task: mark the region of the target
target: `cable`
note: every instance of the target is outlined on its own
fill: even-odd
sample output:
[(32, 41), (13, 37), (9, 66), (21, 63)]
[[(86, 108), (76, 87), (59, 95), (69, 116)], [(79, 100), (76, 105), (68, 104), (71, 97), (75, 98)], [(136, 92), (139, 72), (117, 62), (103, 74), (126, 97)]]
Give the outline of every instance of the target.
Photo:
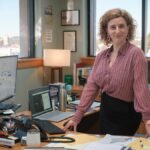
[(55, 137), (57, 136), (51, 136), (47, 138), (49, 139), (41, 142), (46, 142), (59, 143), (70, 143), (75, 142), (75, 139), (70, 137), (60, 136)]

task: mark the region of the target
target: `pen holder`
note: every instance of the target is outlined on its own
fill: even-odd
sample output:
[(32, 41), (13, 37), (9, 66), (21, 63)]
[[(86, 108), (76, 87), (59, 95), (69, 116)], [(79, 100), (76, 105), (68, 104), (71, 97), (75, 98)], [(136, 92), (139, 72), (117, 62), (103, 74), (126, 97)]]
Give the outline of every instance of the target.
[(27, 146), (39, 146), (41, 142), (40, 137), (40, 131), (39, 131), (36, 129), (32, 129), (28, 131), (27, 134)]

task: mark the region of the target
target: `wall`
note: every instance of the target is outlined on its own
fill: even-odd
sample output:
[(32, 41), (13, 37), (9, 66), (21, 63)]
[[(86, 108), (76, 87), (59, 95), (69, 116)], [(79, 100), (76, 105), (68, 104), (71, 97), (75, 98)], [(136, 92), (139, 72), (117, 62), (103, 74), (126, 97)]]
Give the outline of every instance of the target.
[[(77, 33), (77, 52), (72, 52), (71, 57), (71, 67), (69, 68), (65, 68), (64, 70), (64, 74), (68, 73), (71, 74), (72, 74), (72, 69), (73, 63), (79, 62), (81, 56), (87, 56), (87, 16), (86, 11), (87, 11), (86, 7), (87, 3), (87, 0), (74, 0), (74, 9), (79, 9), (80, 11), (80, 25), (78, 26), (61, 26), (61, 10), (67, 10), (67, 4), (68, 0), (37, 0), (35, 1), (36, 5), (36, 42), (37, 56), (41, 58), (43, 49), (58, 48), (62, 49), (63, 47), (63, 31), (70, 30), (75, 30)], [(44, 15), (44, 11), (48, 6), (52, 6), (52, 11), (53, 15), (52, 16), (52, 20), (51, 24), (47, 25), (46, 22), (46, 16)], [(45, 42), (45, 33), (51, 29), (52, 31), (52, 42), (48, 43)]]
[(22, 110), (27, 110), (28, 108), (28, 90), (31, 89), (41, 86), (43, 83), (43, 69), (41, 66), (40, 68), (24, 69), (18, 69), (17, 72), (17, 76), (16, 93), (16, 101), (17, 103), (21, 103), (22, 105), (21, 109), (19, 109), (19, 111)]

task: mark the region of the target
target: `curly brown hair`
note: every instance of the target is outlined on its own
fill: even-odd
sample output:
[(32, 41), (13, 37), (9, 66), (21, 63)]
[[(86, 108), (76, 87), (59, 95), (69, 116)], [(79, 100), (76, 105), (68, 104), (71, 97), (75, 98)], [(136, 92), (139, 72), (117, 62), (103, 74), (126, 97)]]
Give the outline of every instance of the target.
[(102, 17), (100, 18), (99, 23), (99, 34), (101, 38), (102, 41), (107, 45), (111, 43), (111, 39), (108, 39), (107, 28), (108, 22), (113, 19), (115, 18), (122, 17), (124, 18), (126, 22), (129, 27), (129, 31), (128, 34), (127, 39), (130, 41), (134, 39), (135, 30), (136, 26), (135, 21), (129, 13), (125, 10), (117, 8), (109, 10), (105, 13), (104, 13)]

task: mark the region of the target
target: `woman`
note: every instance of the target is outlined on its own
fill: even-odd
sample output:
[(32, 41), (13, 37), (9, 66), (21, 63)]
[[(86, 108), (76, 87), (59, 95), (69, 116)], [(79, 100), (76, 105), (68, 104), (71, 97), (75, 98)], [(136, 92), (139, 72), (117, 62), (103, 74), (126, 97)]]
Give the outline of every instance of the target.
[(100, 120), (100, 134), (125, 135), (134, 135), (140, 124), (142, 118), (143, 122), (144, 121), (146, 129), (148, 135), (150, 135), (150, 94), (148, 86), (147, 76), (148, 72), (148, 68), (147, 63), (142, 50), (129, 42), (134, 38), (135, 27), (133, 19), (127, 11), (120, 9), (113, 9), (108, 11), (101, 17), (100, 22), (100, 34), (101, 38), (104, 42), (107, 45), (111, 44), (110, 48), (108, 48), (97, 55), (93, 68), (92, 72), (84, 89), (82, 94), (80, 103), (75, 114), (71, 119), (65, 126), (65, 130), (72, 128), (76, 131), (76, 127), (80, 122), (83, 116), (86, 111), (90, 106), (93, 101), (98, 90), (100, 90), (102, 94), (101, 95)]

